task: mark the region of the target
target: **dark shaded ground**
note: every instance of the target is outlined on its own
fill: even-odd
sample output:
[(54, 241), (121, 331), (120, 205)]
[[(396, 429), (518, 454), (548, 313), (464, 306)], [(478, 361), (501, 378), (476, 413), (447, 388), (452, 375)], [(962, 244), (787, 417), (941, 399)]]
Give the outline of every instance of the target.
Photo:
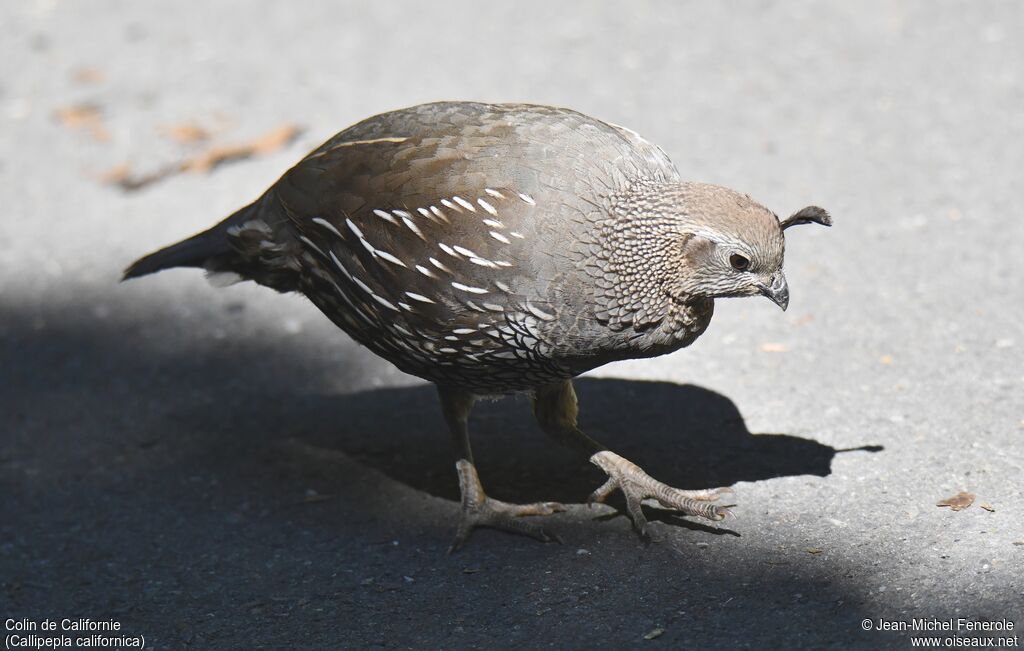
[[(575, 507), (555, 524), (567, 544), (544, 545), (494, 532), (478, 532), (465, 552), (445, 556), (456, 512), (453, 464), (433, 390), (425, 385), (328, 396), (290, 390), (317, 361), (296, 354), (236, 345), (220, 351), (149, 349), (168, 325), (159, 313), (140, 323), (74, 317), (71, 309), (27, 320), (9, 311), (3, 318), (4, 413), (13, 423), (2, 450), (3, 487), (0, 570), (6, 615), (33, 618), (42, 612), (116, 618), (160, 648), (387, 646), (616, 646), (631, 643), (658, 626), (666, 629), (663, 642), (752, 646), (801, 644), (798, 619), (844, 630), (842, 646), (851, 642), (866, 611), (855, 591), (858, 562), (806, 564), (803, 551), (781, 553), (744, 517), (749, 491), (737, 494), (741, 518), (716, 528), (666, 514), (659, 519), (686, 532), (676, 537), (654, 524), (654, 543), (644, 545), (610, 509)], [(697, 488), (792, 475), (829, 476), (836, 450), (811, 439), (781, 434), (751, 434), (728, 398), (697, 386), (587, 378), (577, 384), (588, 430), (669, 482)], [(496, 496), (514, 500), (555, 499), (577, 503), (602, 480), (599, 471), (542, 437), (522, 399), (481, 404), (473, 424), (482, 475)]]
[[(629, 458), (645, 458), (645, 451), (659, 450), (645, 466), (652, 473), (685, 488), (712, 487), (789, 475), (828, 476), (835, 449), (810, 440), (779, 434), (751, 435), (734, 405), (723, 396), (699, 387), (650, 382), (606, 379), (582, 379), (576, 385), (585, 413), (582, 423), (586, 431)], [(324, 448), (334, 448), (415, 489), (452, 500), (459, 498), (449, 449), (442, 445), (446, 430), (439, 420), (436, 393), (430, 386), (372, 391), (343, 397), (325, 396), (296, 403), (310, 421), (296, 424), (304, 442)], [(528, 401), (524, 398), (479, 405), (472, 427), (480, 449), (478, 465), (497, 495), (520, 501), (550, 500), (576, 502), (603, 482), (606, 476), (577, 454), (544, 437), (533, 422)], [(325, 429), (343, 413), (346, 422), (340, 432)], [(271, 415), (264, 413), (260, 422), (267, 422)]]

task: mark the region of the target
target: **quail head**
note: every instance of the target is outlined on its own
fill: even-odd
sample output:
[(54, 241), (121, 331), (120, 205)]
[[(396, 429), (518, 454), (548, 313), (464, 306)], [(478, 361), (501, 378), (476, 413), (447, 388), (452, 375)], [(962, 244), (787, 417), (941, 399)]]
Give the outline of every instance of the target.
[(826, 211), (811, 206), (783, 219), (743, 194), (719, 186), (683, 181), (665, 153), (632, 131), (565, 109), (542, 106), (445, 102), (418, 106), (374, 116), (338, 133), (288, 171), (258, 199), (206, 231), (140, 259), (125, 271), (126, 279), (173, 267), (200, 267), (213, 274), (233, 274), (284, 292), (301, 292), (346, 333), (400, 369), (435, 383), (455, 446), (462, 501), (454, 548), (461, 546), (476, 526), (488, 526), (550, 540), (553, 536), (529, 517), (563, 510), (558, 503), (510, 504), (486, 497), (474, 466), (467, 430), (468, 415), (476, 397), (527, 391), (542, 429), (580, 449), (609, 477), (589, 498), (600, 502), (616, 489), (623, 491), (628, 513), (641, 535), (647, 523), (639, 503), (648, 498), (686, 514), (719, 521), (730, 511), (713, 503), (728, 489), (683, 491), (666, 485), (585, 435), (577, 426), (577, 402), (571, 380), (580, 373), (612, 361), (665, 354), (689, 345), (708, 327), (716, 298), (764, 295), (785, 310), (790, 294), (783, 271), (784, 229), (798, 223), (832, 224)]

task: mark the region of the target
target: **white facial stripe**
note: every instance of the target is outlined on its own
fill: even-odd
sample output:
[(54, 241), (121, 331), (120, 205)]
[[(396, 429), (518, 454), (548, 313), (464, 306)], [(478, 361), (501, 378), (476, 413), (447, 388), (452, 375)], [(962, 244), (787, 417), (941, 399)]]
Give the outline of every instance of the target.
[(747, 245), (739, 239), (727, 234), (715, 230), (700, 228), (689, 231), (694, 235), (698, 236), (729, 248), (737, 249), (742, 252), (749, 253)]

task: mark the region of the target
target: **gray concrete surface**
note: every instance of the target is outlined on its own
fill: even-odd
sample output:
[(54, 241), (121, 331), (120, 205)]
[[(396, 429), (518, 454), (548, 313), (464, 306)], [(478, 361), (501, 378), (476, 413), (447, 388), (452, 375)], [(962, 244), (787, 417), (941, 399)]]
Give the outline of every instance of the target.
[[(911, 632), (861, 631), (862, 619), (1011, 620), (1022, 637), (1024, 586), (1022, 261), (1024, 222), (1019, 201), (1024, 155), (1024, 13), (1019, 3), (473, 3), (69, 2), (29, 0), (0, 7), (0, 618), (113, 618), (152, 648), (501, 648), (506, 647), (909, 648)], [(667, 357), (608, 366), (579, 383), (585, 427), (665, 481), (683, 486), (734, 485), (737, 517), (717, 527), (660, 514), (646, 546), (612, 509), (578, 505), (601, 479), (598, 471), (539, 434), (522, 399), (484, 405), (473, 423), (482, 476), (493, 495), (510, 500), (556, 499), (578, 504), (553, 521), (565, 544), (544, 545), (494, 532), (478, 532), (464, 552), (446, 557), (458, 494), (443, 426), (430, 389), (359, 349), (303, 300), (251, 286), (212, 289), (198, 272), (178, 271), (119, 286), (119, 270), (140, 254), (189, 234), (255, 197), (307, 149), (367, 114), (429, 100), (458, 98), (558, 103), (631, 127), (665, 148), (685, 176), (740, 188), (782, 213), (816, 202), (832, 210), (836, 227), (792, 230), (787, 263), (793, 302), (785, 315), (765, 300), (720, 301), (711, 329), (691, 348)], [(288, 148), (204, 174), (183, 174), (130, 194), (97, 182), (97, 176), (119, 163), (153, 171), (203, 147), (169, 141), (160, 128), (192, 121), (216, 132), (215, 143), (239, 142), (291, 121), (306, 133)], [(61, 124), (54, 111), (84, 103), (98, 106), (101, 132)], [(935, 504), (963, 489), (978, 496), (972, 507), (956, 513)]]

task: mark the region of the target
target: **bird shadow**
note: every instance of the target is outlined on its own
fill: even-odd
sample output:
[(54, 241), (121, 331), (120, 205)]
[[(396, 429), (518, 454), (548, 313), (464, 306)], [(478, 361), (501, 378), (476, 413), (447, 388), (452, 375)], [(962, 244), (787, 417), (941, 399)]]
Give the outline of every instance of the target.
[[(751, 434), (735, 404), (725, 396), (700, 386), (631, 380), (584, 378), (575, 382), (581, 407), (580, 426), (593, 438), (643, 467), (649, 474), (675, 487), (699, 489), (794, 475), (828, 476), (837, 449), (812, 439), (777, 433)], [(416, 386), (372, 390), (349, 395), (307, 397), (301, 408), (302, 420), (294, 423), (296, 437), (308, 445), (341, 452), (417, 490), (448, 499), (458, 499), (453, 453), (432, 386)], [(544, 436), (532, 418), (527, 399), (519, 397), (509, 400), (481, 402), (469, 422), (475, 460), (486, 490), (495, 497), (522, 502), (548, 500), (579, 503), (605, 479), (603, 473), (576, 451), (565, 448)], [(669, 512), (651, 509), (651, 519), (700, 527)], [(864, 446), (861, 450), (878, 451), (881, 446)]]
[[(287, 388), (287, 379), (317, 373), (322, 364), (315, 356), (301, 357), (250, 345), (222, 346), (200, 355), (178, 355), (173, 350), (145, 349), (157, 335), (114, 320), (78, 327), (60, 310), (45, 316), (47, 331), (39, 331), (15, 311), (0, 319), (7, 336), (2, 350), (10, 376), (7, 414), (17, 422), (43, 422), (62, 437), (85, 413), (99, 423), (88, 439), (65, 448), (69, 468), (102, 453), (93, 447), (148, 450), (136, 461), (158, 457), (185, 469), (207, 467), (217, 472), (240, 470), (239, 481), (267, 481), (263, 469), (241, 465), (240, 448), (275, 450), (274, 441), (287, 438), (327, 452), (339, 452), (415, 490), (454, 501), (459, 497), (452, 447), (433, 386), (424, 384), (360, 390), (352, 387), (331, 395)], [(777, 433), (750, 433), (735, 403), (725, 396), (700, 386), (624, 379), (584, 378), (575, 381), (580, 404), (580, 426), (593, 438), (644, 468), (650, 475), (679, 488), (701, 489), (796, 475), (828, 476), (837, 449), (812, 439)], [(581, 503), (606, 477), (579, 452), (559, 445), (540, 432), (525, 396), (477, 403), (469, 423), (475, 458), (485, 489), (496, 498), (517, 502), (548, 501)], [(347, 479), (331, 475), (328, 467), (298, 460), (297, 478), (306, 473), (321, 492), (344, 495)], [(650, 518), (693, 528), (703, 525), (679, 519), (674, 513), (651, 508)], [(373, 373), (373, 369), (350, 365), (351, 377)], [(51, 405), (52, 409), (31, 409), (26, 405)], [(50, 369), (44, 377), (33, 372), (37, 368)], [(158, 319), (149, 326), (159, 332)], [(857, 448), (876, 452), (881, 447)]]

